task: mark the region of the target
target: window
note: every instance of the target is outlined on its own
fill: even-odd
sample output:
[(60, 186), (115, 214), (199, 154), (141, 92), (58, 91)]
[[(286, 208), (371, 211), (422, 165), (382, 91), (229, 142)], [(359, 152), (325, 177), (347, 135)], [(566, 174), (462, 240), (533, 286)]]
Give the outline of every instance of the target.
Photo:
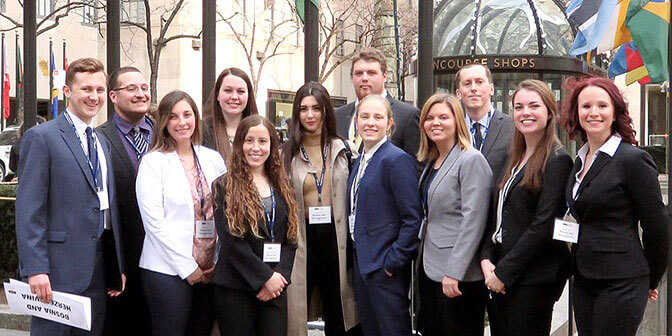
[(37, 16), (40, 17), (45, 17), (53, 12), (54, 6), (54, 0), (38, 0), (37, 3)]
[(0, 12), (6, 12), (6, 0), (0, 0)]
[(95, 24), (97, 19), (96, 12), (95, 4), (95, 0), (88, 0), (89, 5), (86, 5), (82, 7), (82, 23), (87, 24)]
[(134, 0), (123, 0), (121, 3), (121, 22), (129, 22), (141, 25), (145, 25), (145, 6), (144, 1)]

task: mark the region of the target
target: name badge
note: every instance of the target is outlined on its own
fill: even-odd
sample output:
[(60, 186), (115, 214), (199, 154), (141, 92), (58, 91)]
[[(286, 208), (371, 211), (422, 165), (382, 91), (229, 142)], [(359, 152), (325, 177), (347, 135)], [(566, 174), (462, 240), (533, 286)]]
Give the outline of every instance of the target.
[(215, 238), (215, 224), (214, 220), (195, 220), (196, 228), (195, 230), (196, 238)]
[(109, 202), (108, 195), (106, 190), (102, 190), (97, 192), (97, 196), (99, 200), (100, 206), (100, 211), (109, 209)]
[(264, 245), (263, 256), (263, 262), (268, 263), (276, 263), (280, 261), (281, 253), (281, 244), (277, 243), (265, 243)]
[(579, 224), (575, 221), (564, 219), (556, 218), (554, 226), (553, 239), (570, 243), (577, 243), (579, 234)]
[(309, 224), (327, 224), (331, 223), (331, 206), (321, 206), (317, 207), (309, 207)]
[(355, 219), (355, 215), (354, 214), (350, 214), (348, 220), (349, 218), (349, 230), (350, 234), (354, 234)]

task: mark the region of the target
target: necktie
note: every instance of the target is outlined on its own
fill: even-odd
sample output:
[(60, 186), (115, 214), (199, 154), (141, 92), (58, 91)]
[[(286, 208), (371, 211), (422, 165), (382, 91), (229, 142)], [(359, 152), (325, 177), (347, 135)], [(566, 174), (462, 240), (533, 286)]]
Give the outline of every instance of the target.
[(482, 144), (483, 140), (480, 128), (481, 128), (480, 122), (479, 124), (478, 122), (473, 125), (474, 131), (475, 148), (480, 151), (481, 149)]
[(132, 129), (132, 134), (134, 146), (135, 146), (138, 152), (138, 158), (146, 153), (149, 146), (148, 142), (142, 134), (140, 130), (138, 125), (134, 125)]
[(91, 127), (87, 127), (85, 131), (87, 139), (88, 151), (88, 156), (92, 167), (95, 171), (96, 176), (94, 177), (97, 179), (96, 183), (96, 187), (100, 189), (102, 187), (100, 184), (102, 181), (102, 174), (100, 171), (100, 166), (98, 162), (98, 157), (96, 141), (93, 135), (93, 130)]

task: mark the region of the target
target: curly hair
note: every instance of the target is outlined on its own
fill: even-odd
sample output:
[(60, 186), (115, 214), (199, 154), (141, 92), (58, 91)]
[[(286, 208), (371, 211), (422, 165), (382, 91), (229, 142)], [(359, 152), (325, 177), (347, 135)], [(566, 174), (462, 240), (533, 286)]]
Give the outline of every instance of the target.
[[(282, 165), (279, 152), (279, 137), (270, 121), (257, 115), (247, 117), (242, 120), (236, 132), (233, 143), (232, 154), (227, 175), (215, 182), (215, 191), (222, 190), (226, 195), (215, 195), (217, 200), (222, 200), (226, 206), (225, 214), (231, 235), (242, 238), (249, 232), (256, 238), (261, 238), (259, 231), (259, 223), (258, 219), (264, 216), (263, 206), (243, 152), (243, 144), (250, 128), (261, 125), (268, 130), (270, 137), (270, 147), (269, 156), (264, 165), (264, 170), (273, 187), (284, 200), (287, 205), (287, 220), (288, 224), (287, 239), (291, 242), (297, 242), (298, 226), (298, 209), (288, 177)], [(220, 206), (221, 202), (217, 201), (215, 207)]]
[(632, 126), (632, 119), (629, 115), (627, 105), (620, 91), (613, 81), (609, 79), (597, 77), (586, 77), (578, 79), (570, 77), (564, 84), (564, 89), (571, 92), (563, 105), (564, 106), (561, 124), (571, 138), (574, 139), (578, 136), (585, 142), (587, 138), (586, 132), (580, 125), (578, 113), (579, 108), (578, 103), (578, 97), (582, 90), (590, 86), (601, 88), (610, 96), (614, 111), (614, 121), (611, 126), (612, 134), (616, 133), (621, 136), (623, 141), (637, 146), (637, 141), (635, 137), (636, 132)]

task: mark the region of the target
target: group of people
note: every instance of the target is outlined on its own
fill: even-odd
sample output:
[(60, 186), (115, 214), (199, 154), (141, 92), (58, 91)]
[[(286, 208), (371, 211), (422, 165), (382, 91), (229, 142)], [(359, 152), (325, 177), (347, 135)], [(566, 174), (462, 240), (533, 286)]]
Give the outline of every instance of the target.
[[(570, 276), (574, 276), (572, 293), (579, 335), (635, 335), (648, 298), (655, 299), (668, 255), (668, 223), (652, 158), (637, 147), (626, 104), (612, 80), (589, 77), (574, 82), (562, 115), (548, 86), (540, 80), (524, 80), (512, 94), (512, 116), (497, 111), (490, 100), (495, 91), (489, 69), (481, 64), (469, 64), (456, 73), (456, 95), (436, 93), (419, 109), (391, 97), (385, 89), (387, 77), (386, 59), (378, 49), (362, 49), (352, 62), (351, 73), (357, 101), (335, 109), (327, 90), (315, 81), (304, 84), (295, 94), (287, 141), (282, 144), (272, 123), (259, 115), (249, 77), (239, 68), (224, 69), (202, 111), (187, 93), (173, 90), (161, 99), (155, 119), (148, 117), (149, 87), (138, 68), (124, 67), (106, 76), (101, 61), (86, 58), (72, 62), (66, 73), (67, 108), (58, 118), (28, 130), (21, 140), (16, 225), (21, 274), (41, 301), (50, 302), (52, 289), (86, 296), (92, 299), (92, 328), (89, 332), (33, 317), (31, 335), (212, 335), (307, 335), (307, 322), (322, 316), (326, 335), (411, 335), (409, 285), (417, 275), (419, 306), (416, 329), (424, 335), (483, 335), (486, 307), (492, 335), (549, 335), (553, 308)], [(563, 148), (555, 131), (561, 124), (570, 136), (585, 142), (574, 162)], [(91, 122), (109, 96), (116, 114), (95, 130)]]

